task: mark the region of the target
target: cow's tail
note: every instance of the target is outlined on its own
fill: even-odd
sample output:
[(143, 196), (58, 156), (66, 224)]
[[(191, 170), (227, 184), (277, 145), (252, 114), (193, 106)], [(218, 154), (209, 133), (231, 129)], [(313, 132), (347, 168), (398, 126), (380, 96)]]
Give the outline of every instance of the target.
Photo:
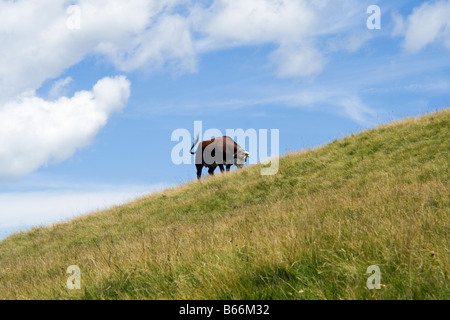
[(190, 152), (191, 154), (195, 154), (196, 153), (192, 151), (192, 150), (197, 143), (199, 139), (199, 135), (197, 135), (197, 136), (191, 147)]

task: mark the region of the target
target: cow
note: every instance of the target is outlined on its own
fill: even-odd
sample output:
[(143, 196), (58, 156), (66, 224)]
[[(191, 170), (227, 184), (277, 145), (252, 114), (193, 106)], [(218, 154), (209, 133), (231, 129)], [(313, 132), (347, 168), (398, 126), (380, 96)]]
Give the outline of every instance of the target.
[(228, 136), (218, 137), (209, 140), (203, 141), (199, 144), (195, 152), (191, 151), (198, 142), (198, 135), (191, 147), (190, 152), (191, 154), (195, 154), (195, 163), (197, 171), (197, 179), (200, 180), (203, 167), (208, 167), (208, 171), (209, 175), (214, 175), (214, 171), (218, 165), (221, 172), (224, 172), (224, 164), (226, 167), (226, 171), (228, 172), (233, 164), (241, 169), (249, 156), (249, 153), (239, 146), (233, 139)]

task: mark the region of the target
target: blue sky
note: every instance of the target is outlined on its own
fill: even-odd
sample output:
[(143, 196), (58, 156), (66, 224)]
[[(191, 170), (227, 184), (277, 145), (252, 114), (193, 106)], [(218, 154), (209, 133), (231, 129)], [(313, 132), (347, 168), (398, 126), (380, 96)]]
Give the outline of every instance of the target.
[[(441, 109), (450, 106), (450, 1), (302, 1), (241, 0), (187, 1), (101, 0), (93, 1), (21, 0), (0, 2), (0, 156), (0, 237), (18, 229), (64, 220), (76, 215), (127, 201), (154, 191), (196, 179), (194, 165), (175, 165), (171, 160), (171, 150), (177, 143), (170, 140), (173, 130), (184, 128), (193, 133), (195, 120), (202, 120), (203, 129), (216, 128), (225, 133), (226, 129), (279, 129), (280, 154), (318, 146), (353, 133), (393, 120)], [(368, 5), (377, 5), (381, 10), (381, 29), (368, 30), (366, 23), (371, 14), (366, 13)]]

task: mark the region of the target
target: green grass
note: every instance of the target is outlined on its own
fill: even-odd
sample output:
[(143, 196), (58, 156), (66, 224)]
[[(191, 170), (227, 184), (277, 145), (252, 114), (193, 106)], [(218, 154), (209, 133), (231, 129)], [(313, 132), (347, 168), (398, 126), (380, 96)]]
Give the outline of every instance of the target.
[[(449, 271), (450, 155), (450, 108), (436, 113), (390, 124), (336, 141), (321, 148), (290, 154), (281, 158), (278, 175), (260, 176), (260, 165), (194, 182), (158, 193), (128, 204), (82, 217), (68, 222), (13, 235), (0, 243), (0, 297), (4, 299), (420, 299), (448, 299), (450, 292)], [(383, 287), (379, 290), (368, 290), (366, 269), (371, 265), (379, 265)], [(81, 270), (81, 290), (68, 290), (66, 268), (77, 264)]]

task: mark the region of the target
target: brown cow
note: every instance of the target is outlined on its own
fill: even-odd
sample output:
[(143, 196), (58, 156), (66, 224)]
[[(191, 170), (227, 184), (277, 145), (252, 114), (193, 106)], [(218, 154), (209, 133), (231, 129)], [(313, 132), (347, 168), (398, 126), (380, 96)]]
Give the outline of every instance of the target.
[(249, 153), (242, 148), (231, 138), (227, 136), (223, 136), (204, 141), (200, 143), (195, 152), (192, 152), (192, 150), (198, 141), (198, 136), (192, 145), (191, 149), (191, 154), (195, 154), (195, 161), (197, 172), (197, 179), (200, 179), (203, 166), (208, 167), (208, 172), (210, 175), (214, 175), (214, 170), (218, 165), (222, 173), (224, 170), (224, 164), (226, 167), (226, 171), (229, 171), (232, 164), (236, 165), (239, 169), (242, 168), (248, 157)]

